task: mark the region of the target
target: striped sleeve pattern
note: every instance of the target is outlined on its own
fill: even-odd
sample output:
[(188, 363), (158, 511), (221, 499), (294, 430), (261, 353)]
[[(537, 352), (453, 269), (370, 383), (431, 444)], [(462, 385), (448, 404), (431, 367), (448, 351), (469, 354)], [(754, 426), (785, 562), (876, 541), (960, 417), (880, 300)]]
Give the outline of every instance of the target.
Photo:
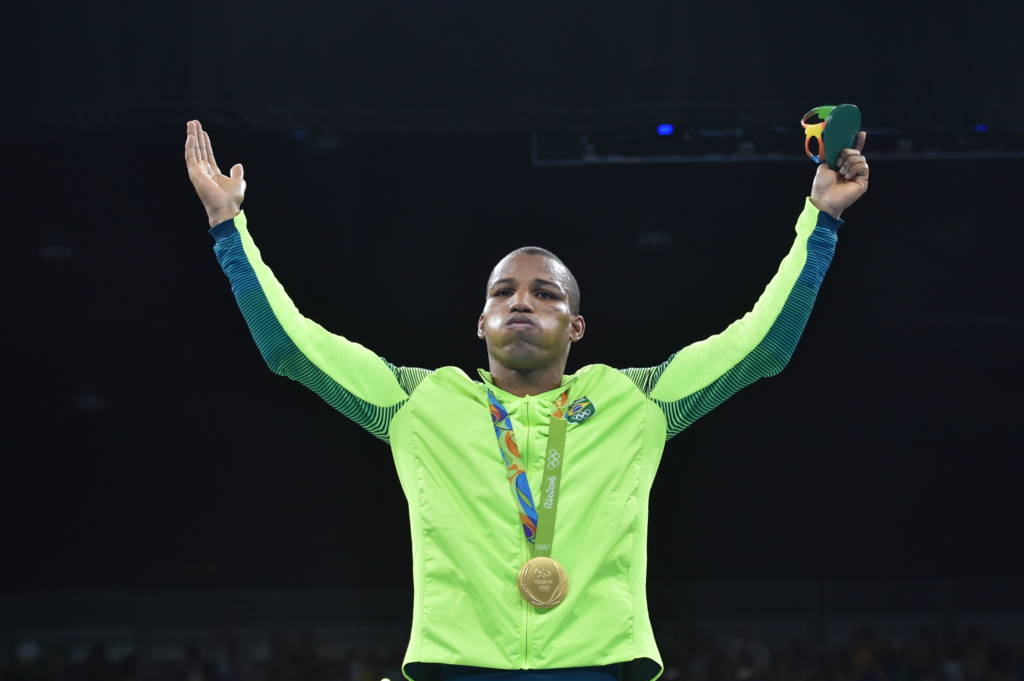
[(786, 259), (753, 310), (720, 334), (682, 349), (657, 367), (622, 369), (638, 388), (661, 408), (667, 419), (666, 439), (673, 437), (741, 389), (759, 379), (779, 373), (789, 361), (806, 324), (824, 276), (831, 262), (837, 241), (837, 229), (843, 222), (815, 209), (808, 200), (797, 226), (797, 240)]
[(292, 303), (261, 258), (247, 231), (244, 214), (240, 214), (232, 221), (221, 223), (210, 230), (218, 263), (230, 281), (233, 294), (264, 361), (274, 373), (296, 380), (316, 393), (331, 406), (380, 439), (387, 441), (390, 422), (418, 385), (431, 371), (424, 369), (395, 366), (357, 343), (327, 331), (315, 322), (303, 316)]
[(434, 372), (428, 369), (409, 367), (400, 367), (387, 363), (392, 370), (395, 376), (402, 388), (410, 397), (417, 386), (428, 376)]

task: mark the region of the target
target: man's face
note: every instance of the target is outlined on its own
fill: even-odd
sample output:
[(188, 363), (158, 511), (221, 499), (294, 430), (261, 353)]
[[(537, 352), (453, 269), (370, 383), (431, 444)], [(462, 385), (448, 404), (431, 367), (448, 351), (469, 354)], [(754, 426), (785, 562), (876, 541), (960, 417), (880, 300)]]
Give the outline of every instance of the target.
[(519, 370), (546, 367), (566, 356), (569, 344), (582, 338), (585, 328), (582, 316), (571, 314), (564, 274), (564, 266), (542, 255), (520, 253), (506, 257), (494, 269), (488, 283), (485, 306), (478, 322), (478, 336), (486, 341), (489, 355), (506, 367)]

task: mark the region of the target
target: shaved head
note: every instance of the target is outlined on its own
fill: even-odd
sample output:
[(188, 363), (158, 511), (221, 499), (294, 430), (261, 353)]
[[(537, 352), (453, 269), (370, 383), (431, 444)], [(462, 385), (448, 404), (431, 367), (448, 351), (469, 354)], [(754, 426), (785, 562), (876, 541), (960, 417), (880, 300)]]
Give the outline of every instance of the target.
[(572, 315), (579, 315), (581, 307), (580, 302), (580, 291), (577, 281), (569, 269), (559, 257), (552, 252), (544, 248), (535, 246), (524, 246), (509, 252), (494, 268), (488, 278), (487, 287), (489, 289), (502, 263), (512, 257), (519, 255), (532, 255), (541, 256), (549, 260), (553, 263), (552, 269), (559, 279), (559, 283), (563, 286), (567, 294), (570, 311)]

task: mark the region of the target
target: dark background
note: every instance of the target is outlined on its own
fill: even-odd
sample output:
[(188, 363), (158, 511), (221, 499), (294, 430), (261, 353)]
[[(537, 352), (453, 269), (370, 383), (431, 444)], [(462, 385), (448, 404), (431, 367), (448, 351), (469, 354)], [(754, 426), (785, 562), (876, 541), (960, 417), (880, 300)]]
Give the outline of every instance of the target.
[[(203, 212), (188, 182), (181, 157), (185, 120), (199, 117), (211, 133), (221, 166), (245, 163), (249, 226), (268, 263), (305, 315), (402, 365), (484, 367), (484, 347), (473, 335), (486, 273), (512, 247), (536, 243), (559, 253), (580, 280), (589, 332), (570, 357), (570, 370), (595, 361), (623, 367), (656, 364), (682, 346), (718, 331), (750, 308), (785, 254), (815, 169), (810, 162), (537, 168), (530, 164), (529, 133), (546, 130), (647, 129), (664, 121), (683, 127), (790, 125), (795, 153), (803, 142), (797, 117), (813, 105), (851, 100), (864, 110), (865, 126), (962, 134), (980, 123), (1008, 136), (1024, 131), (1018, 10), (996, 1), (930, 8), (784, 4), (699, 6), (680, 3), (449, 4), (396, 2), (357, 5), (218, 2), (28, 8), (19, 33), (29, 49), (11, 71), (4, 140), (10, 190), (4, 274), (5, 537), (3, 591), (321, 586), (408, 586), (410, 561), (406, 509), (388, 450), (301, 387), (266, 370), (214, 258)], [(995, 578), (1020, 576), (1021, 464), (1018, 445), (1021, 367), (1019, 160), (882, 161), (872, 162), (872, 188), (844, 217), (837, 253), (797, 352), (781, 376), (749, 387), (668, 444), (653, 495), (650, 532), (652, 593), (689, 579)], [(356, 559), (373, 545), (373, 570)]]

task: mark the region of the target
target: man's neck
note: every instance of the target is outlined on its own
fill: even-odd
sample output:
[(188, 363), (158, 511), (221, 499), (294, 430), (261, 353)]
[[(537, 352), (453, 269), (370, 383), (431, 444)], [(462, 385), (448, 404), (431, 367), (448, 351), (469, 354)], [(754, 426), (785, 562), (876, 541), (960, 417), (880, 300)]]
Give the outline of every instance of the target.
[(565, 366), (564, 363), (555, 366), (532, 369), (512, 369), (499, 364), (492, 359), (490, 363), (490, 372), (494, 384), (503, 390), (520, 397), (540, 394), (561, 386)]

